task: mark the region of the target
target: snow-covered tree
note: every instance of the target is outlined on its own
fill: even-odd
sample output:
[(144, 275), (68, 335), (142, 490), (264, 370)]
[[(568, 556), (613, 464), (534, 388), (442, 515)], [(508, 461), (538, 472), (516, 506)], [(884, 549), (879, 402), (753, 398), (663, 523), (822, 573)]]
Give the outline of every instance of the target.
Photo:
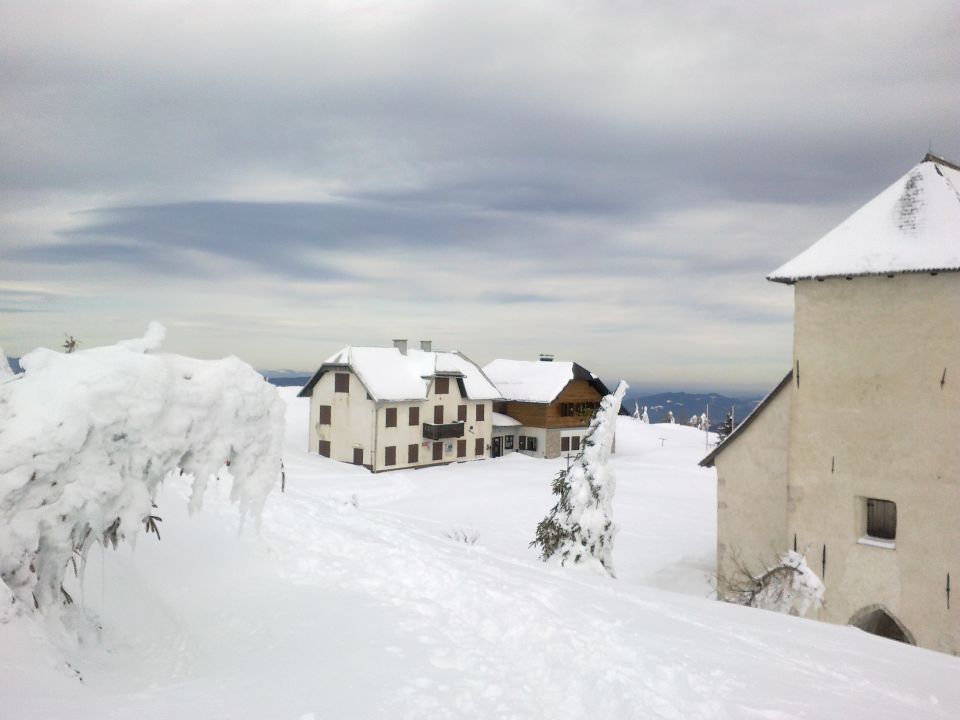
[(667, 410), (667, 422), (671, 424), (675, 424), (676, 422), (674, 415), (671, 410)]
[(742, 564), (738, 566), (736, 577), (717, 580), (721, 596), (726, 601), (773, 611), (803, 616), (812, 608), (821, 607), (825, 589), (821, 580), (808, 566), (804, 555), (792, 550), (781, 555), (778, 563), (757, 574), (750, 572)]
[(644, 424), (650, 424), (650, 419), (648, 414), (648, 410), (647, 406), (642, 407), (641, 420)]
[(547, 561), (556, 556), (562, 564), (586, 565), (615, 576), (612, 563), (612, 547), (617, 528), (613, 522), (612, 501), (615, 488), (614, 478), (607, 464), (615, 436), (616, 419), (627, 384), (621, 381), (613, 394), (603, 397), (600, 407), (591, 422), (581, 450), (569, 469), (560, 471), (553, 481), (553, 493), (558, 496), (557, 503), (537, 526), (535, 539), (529, 545), (539, 547), (542, 560)]
[(724, 422), (718, 431), (718, 442), (721, 442), (732, 433), (735, 428), (733, 407), (725, 416)]
[(143, 339), (64, 354), (40, 348), (21, 358), (22, 375), (0, 380), (0, 581), (24, 607), (34, 607), (45, 613), (70, 600), (61, 586), (69, 561), (81, 565), (93, 542), (113, 543), (134, 537), (140, 529), (157, 530), (153, 504), (160, 483), (169, 472), (181, 471), (193, 476), (192, 509), (199, 508), (207, 481), (213, 474), (232, 477), (231, 498), (239, 504), (241, 514), (258, 516), (272, 487), (279, 478), (284, 408), (275, 388), (237, 357), (210, 362), (156, 352), (166, 332), (159, 323), (152, 323)]
[(640, 419), (641, 417), (640, 409), (639, 405), (636, 401), (635, 404), (635, 409), (633, 414), (633, 418), (636, 419)]

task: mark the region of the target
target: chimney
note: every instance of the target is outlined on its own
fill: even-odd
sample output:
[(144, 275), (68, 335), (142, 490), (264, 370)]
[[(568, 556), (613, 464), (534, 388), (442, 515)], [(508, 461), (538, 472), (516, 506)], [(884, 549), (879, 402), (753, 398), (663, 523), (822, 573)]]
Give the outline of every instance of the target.
[(553, 354), (541, 353), (539, 356), (539, 360), (542, 362), (553, 362), (554, 358)]
[(401, 355), (407, 355), (407, 339), (394, 339), (393, 342), (394, 347), (399, 350)]
[(432, 341), (428, 340), (421, 340), (421, 350), (425, 352), (432, 352)]

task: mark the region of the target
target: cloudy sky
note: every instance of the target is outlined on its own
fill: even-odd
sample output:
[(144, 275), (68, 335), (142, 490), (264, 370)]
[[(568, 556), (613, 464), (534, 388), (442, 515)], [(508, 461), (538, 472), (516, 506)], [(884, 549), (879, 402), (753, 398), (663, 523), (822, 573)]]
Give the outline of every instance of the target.
[(208, 358), (235, 353), (259, 368), (311, 369), (344, 344), (388, 344), (393, 337), (428, 338), (484, 363), (496, 357), (533, 358), (542, 351), (577, 360), (607, 378), (626, 377), (647, 388), (761, 390), (774, 384), (790, 365), (792, 289), (763, 278), (917, 163), (928, 150), (960, 159), (960, 5), (954, 0), (902, 3), (853, 2), (425, 1), (0, 1), (0, 343), (11, 356), (62, 343), (66, 332), (93, 346), (140, 334), (154, 318), (168, 326), (166, 349)]

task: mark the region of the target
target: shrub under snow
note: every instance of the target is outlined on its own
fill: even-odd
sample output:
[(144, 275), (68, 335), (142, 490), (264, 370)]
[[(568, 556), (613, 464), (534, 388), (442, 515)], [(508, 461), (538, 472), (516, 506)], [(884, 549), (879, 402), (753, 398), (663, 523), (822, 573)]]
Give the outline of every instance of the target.
[(38, 348), (21, 359), (23, 374), (13, 376), (0, 372), (0, 579), (18, 600), (45, 611), (61, 604), (63, 576), (71, 559), (81, 563), (90, 544), (131, 538), (154, 516), (152, 501), (164, 476), (179, 468), (193, 476), (192, 509), (199, 509), (207, 481), (229, 462), (232, 500), (239, 503), (241, 514), (258, 516), (267, 496), (279, 477), (284, 407), (275, 389), (248, 365), (234, 357), (210, 362), (156, 352), (165, 334), (161, 324), (152, 322), (144, 338), (66, 354)]
[(538, 526), (532, 546), (540, 546), (542, 559), (546, 561), (556, 555), (562, 564), (588, 565), (613, 576), (612, 545), (617, 528), (613, 522), (612, 499), (615, 488), (614, 478), (607, 465), (615, 437), (616, 419), (627, 384), (621, 381), (614, 393), (603, 398), (599, 409), (591, 422), (581, 450), (569, 470), (562, 470), (554, 480), (553, 491), (560, 499)]
[(728, 588), (723, 598), (727, 601), (782, 613), (789, 613), (804, 616), (812, 608), (819, 608), (822, 604), (825, 588), (821, 580), (809, 567), (803, 554), (791, 550), (781, 555), (779, 563), (756, 575), (741, 569), (741, 577), (727, 581)]

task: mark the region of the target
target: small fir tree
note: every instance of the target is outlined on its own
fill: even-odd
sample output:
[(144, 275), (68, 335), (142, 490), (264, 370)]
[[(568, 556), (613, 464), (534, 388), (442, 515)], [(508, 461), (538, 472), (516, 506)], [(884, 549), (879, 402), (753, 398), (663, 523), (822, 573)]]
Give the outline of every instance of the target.
[(647, 406), (642, 407), (641, 420), (644, 424), (650, 424), (650, 421), (647, 409)]
[(720, 429), (718, 431), (718, 442), (723, 442), (733, 431), (735, 427), (733, 409), (732, 409), (726, 414), (724, 422)]
[(540, 547), (541, 560), (545, 561), (558, 556), (561, 565), (588, 565), (615, 577), (612, 562), (612, 543), (617, 530), (612, 517), (612, 499), (615, 487), (614, 478), (606, 464), (612, 450), (617, 415), (628, 384), (621, 381), (613, 394), (604, 397), (584, 439), (583, 447), (570, 468), (560, 471), (553, 481), (553, 491), (559, 500), (537, 527), (535, 539), (529, 545)]

